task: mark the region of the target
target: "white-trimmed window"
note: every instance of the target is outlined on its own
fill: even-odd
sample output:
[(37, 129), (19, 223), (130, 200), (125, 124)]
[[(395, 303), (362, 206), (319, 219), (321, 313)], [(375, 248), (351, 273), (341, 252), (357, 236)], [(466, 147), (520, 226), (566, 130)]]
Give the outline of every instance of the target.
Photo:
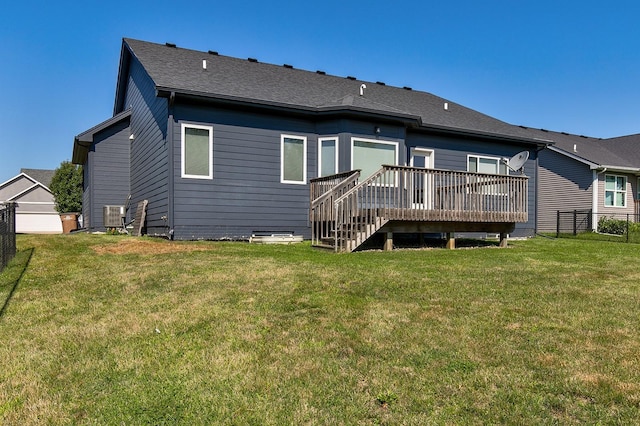
[(503, 162), (501, 158), (493, 157), (489, 157), (473, 155), (468, 155), (468, 172), (477, 173), (508, 175), (508, 169), (506, 163)]
[(307, 137), (288, 135), (281, 135), (281, 183), (294, 184), (306, 184), (307, 168)]
[[(474, 173), (498, 175), (509, 175), (507, 165), (501, 158), (475, 155), (467, 155), (468, 172)], [(470, 178), (468, 191), (475, 193), (490, 195), (505, 195), (508, 191), (507, 186), (499, 183), (495, 178), (478, 176), (479, 177)]]
[(318, 177), (329, 176), (338, 173), (338, 137), (332, 137), (330, 138), (320, 138), (318, 142)]
[(398, 165), (398, 143), (386, 141), (372, 140), (357, 138), (352, 138), (351, 143), (351, 170), (361, 169), (361, 181), (372, 175), (381, 168), (383, 164), (392, 165)]
[(181, 174), (182, 178), (204, 179), (213, 179), (213, 128), (210, 126), (206, 126), (182, 123), (181, 128)]
[(626, 207), (627, 181), (627, 176), (611, 175), (607, 174), (605, 177), (605, 206), (610, 207)]

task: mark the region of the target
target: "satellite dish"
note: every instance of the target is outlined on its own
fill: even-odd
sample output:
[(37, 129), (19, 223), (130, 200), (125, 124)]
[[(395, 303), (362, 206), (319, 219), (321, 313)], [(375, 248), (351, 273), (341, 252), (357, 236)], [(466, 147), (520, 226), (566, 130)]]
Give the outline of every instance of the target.
[(529, 151), (523, 151), (513, 156), (513, 157), (507, 161), (507, 165), (511, 170), (523, 172), (524, 163), (525, 164), (529, 157)]

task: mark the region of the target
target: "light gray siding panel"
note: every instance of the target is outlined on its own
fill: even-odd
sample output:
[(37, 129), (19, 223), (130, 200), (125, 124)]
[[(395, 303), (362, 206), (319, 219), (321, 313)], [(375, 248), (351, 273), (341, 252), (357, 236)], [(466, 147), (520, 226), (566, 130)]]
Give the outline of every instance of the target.
[(8, 183), (0, 189), (0, 202), (5, 201), (14, 196), (22, 192), (31, 187), (36, 183), (29, 179), (24, 176), (19, 176), (19, 177)]
[(538, 232), (556, 232), (557, 211), (588, 210), (592, 209), (592, 172), (587, 165), (550, 150), (544, 150), (540, 152), (539, 171), (538, 218)]
[(43, 202), (50, 203), (54, 201), (53, 194), (45, 189), (41, 186), (37, 186), (23, 193), (16, 201), (29, 202)]
[[(605, 215), (615, 217), (619, 219), (626, 219), (626, 214), (635, 215), (635, 198), (637, 194), (636, 186), (638, 178), (637, 175), (604, 171), (606, 172), (598, 174), (598, 210), (599, 216)], [(627, 178), (626, 192), (626, 207), (617, 207), (605, 206), (605, 175), (610, 175), (623, 176)]]
[(125, 99), (125, 108), (132, 108), (131, 131), (135, 138), (131, 144), (130, 172), (132, 203), (132, 209), (135, 210), (137, 203), (145, 199), (149, 202), (147, 212), (146, 226), (148, 234), (166, 234), (166, 223), (163, 219), (168, 213), (168, 167), (167, 133), (168, 103), (167, 99), (157, 97), (153, 83), (137, 60), (133, 59), (130, 64), (129, 77)]

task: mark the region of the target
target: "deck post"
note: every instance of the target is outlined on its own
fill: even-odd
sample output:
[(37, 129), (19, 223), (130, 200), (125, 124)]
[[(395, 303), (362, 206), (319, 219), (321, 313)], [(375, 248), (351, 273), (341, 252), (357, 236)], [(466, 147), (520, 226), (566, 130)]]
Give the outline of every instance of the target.
[(447, 242), (446, 244), (446, 248), (451, 250), (455, 249), (455, 234), (452, 232), (447, 232), (446, 235)]
[(393, 232), (387, 232), (385, 235), (384, 247), (384, 251), (392, 251), (393, 249)]
[(500, 237), (499, 247), (504, 248), (508, 247), (507, 246), (507, 238), (508, 234), (506, 233), (500, 233)]

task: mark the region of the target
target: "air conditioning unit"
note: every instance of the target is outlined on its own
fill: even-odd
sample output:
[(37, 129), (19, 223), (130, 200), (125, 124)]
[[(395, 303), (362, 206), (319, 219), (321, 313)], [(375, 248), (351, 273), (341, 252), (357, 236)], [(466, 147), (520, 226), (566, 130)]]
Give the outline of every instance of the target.
[(105, 227), (110, 228), (118, 228), (123, 226), (123, 219), (125, 216), (125, 206), (119, 205), (104, 205), (103, 210), (103, 223)]

